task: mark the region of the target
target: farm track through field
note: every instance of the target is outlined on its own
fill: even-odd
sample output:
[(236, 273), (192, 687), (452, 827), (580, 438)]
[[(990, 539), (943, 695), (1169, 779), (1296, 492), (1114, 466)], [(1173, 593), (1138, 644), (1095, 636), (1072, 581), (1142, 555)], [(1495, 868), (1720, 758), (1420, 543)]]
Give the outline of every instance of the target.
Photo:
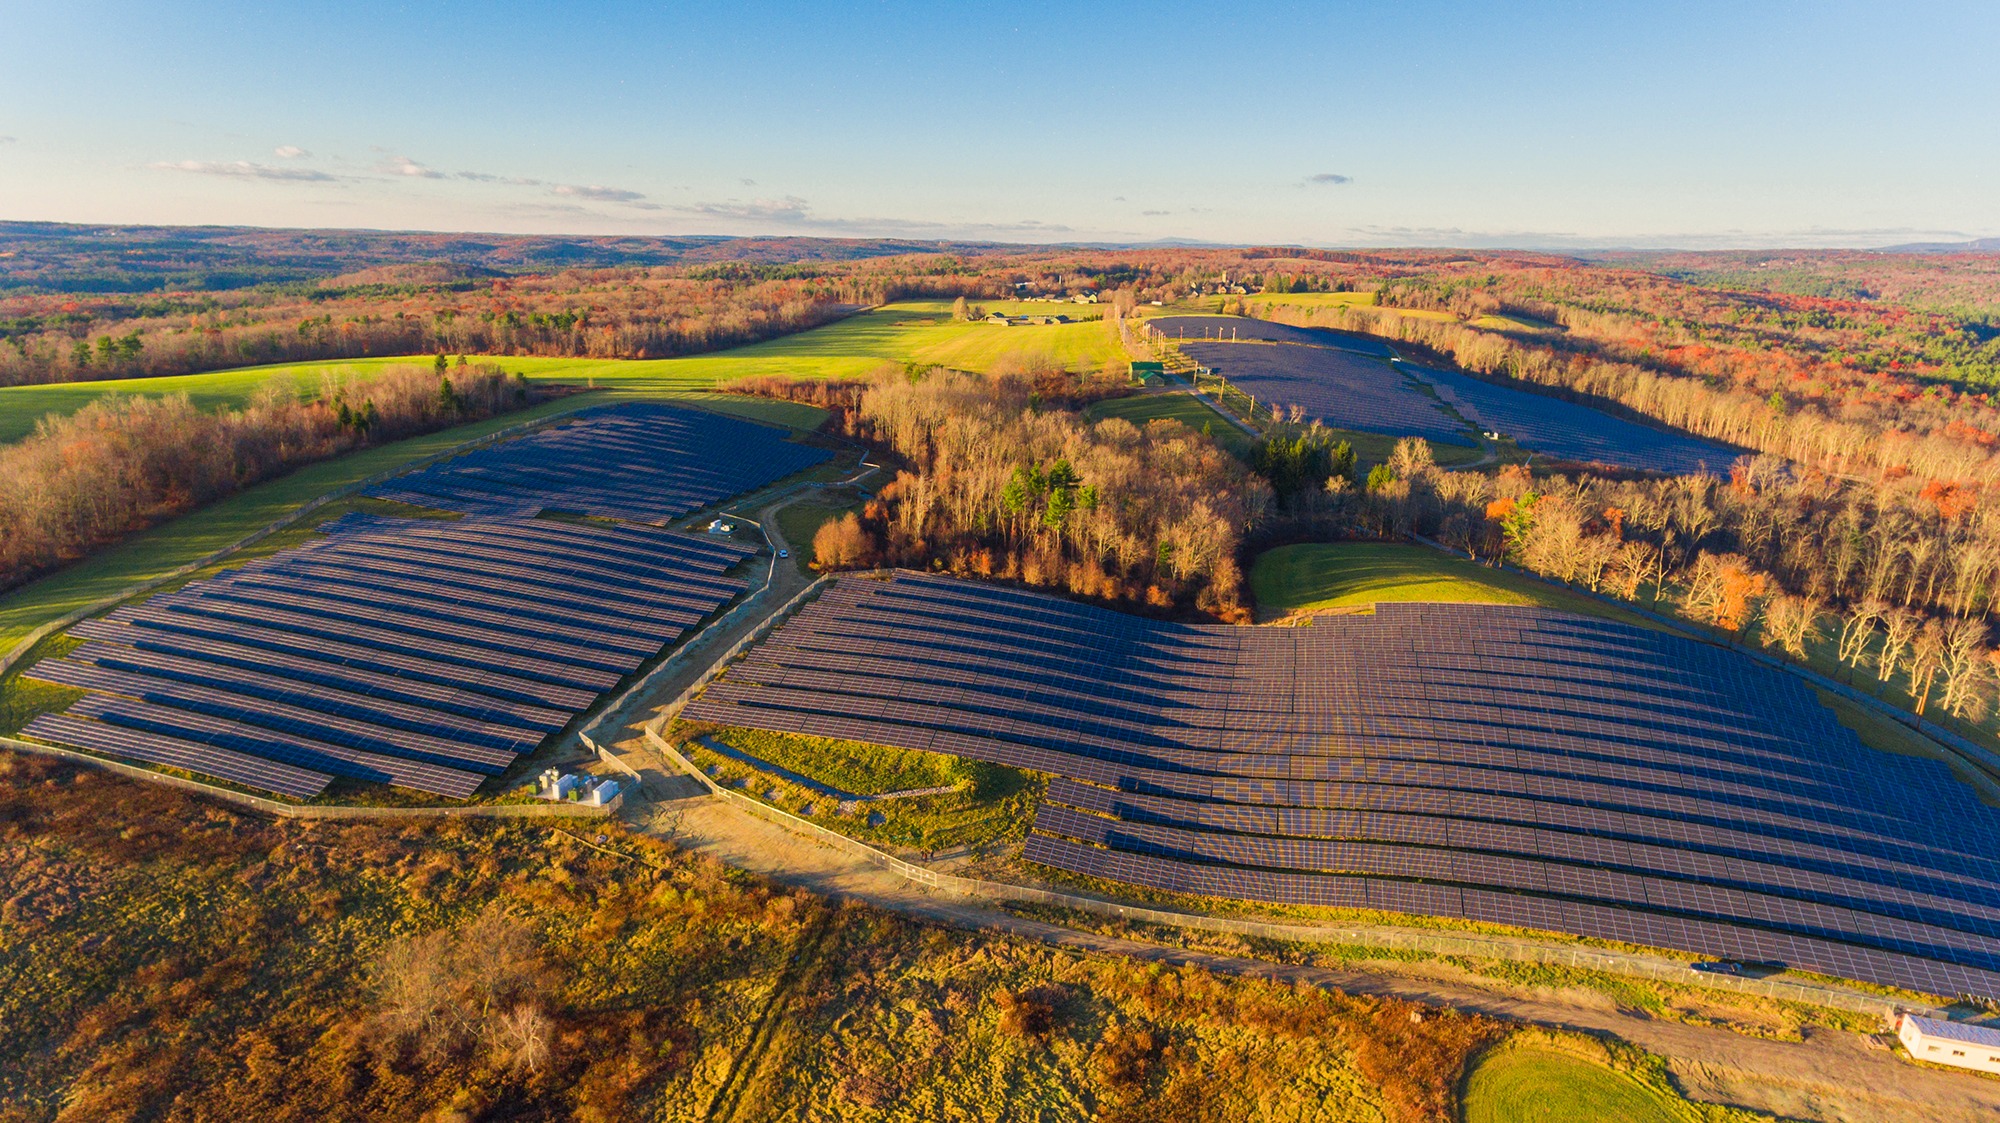
[(844, 917), (838, 904), (832, 904), (802, 936), (777, 982), (748, 1042), (733, 1063), (727, 1079), (717, 1091), (704, 1118), (709, 1123), (733, 1123), (761, 1118), (758, 1098), (752, 1093), (761, 1089), (775, 1065), (782, 1063), (790, 1048), (793, 1000), (825, 969), (824, 947), (843, 925)]

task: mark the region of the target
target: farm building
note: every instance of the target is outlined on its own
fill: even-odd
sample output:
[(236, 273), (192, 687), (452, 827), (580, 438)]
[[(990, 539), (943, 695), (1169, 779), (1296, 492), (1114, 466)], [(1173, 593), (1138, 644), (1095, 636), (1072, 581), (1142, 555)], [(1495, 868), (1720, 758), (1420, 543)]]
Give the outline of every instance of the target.
[(1134, 361), (1130, 364), (1132, 378), (1144, 386), (1159, 386), (1164, 381), (1165, 363), (1158, 361)]
[(1004, 326), (1008, 326), (1012, 324), (1013, 320), (1003, 313), (996, 312), (988, 314), (985, 318), (985, 322)]
[(1899, 1020), (1898, 1037), (1914, 1058), (1934, 1063), (1963, 1067), (2000, 1074), (2000, 1028), (1951, 1022), (1903, 1014)]

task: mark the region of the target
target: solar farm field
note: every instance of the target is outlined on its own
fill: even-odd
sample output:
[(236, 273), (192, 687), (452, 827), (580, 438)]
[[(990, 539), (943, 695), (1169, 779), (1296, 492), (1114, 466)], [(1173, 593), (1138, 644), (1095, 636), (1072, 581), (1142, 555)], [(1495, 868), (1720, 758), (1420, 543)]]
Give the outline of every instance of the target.
[(1514, 440), (1522, 446), (1562, 460), (1678, 474), (1705, 473), (1722, 476), (1741, 453), (1730, 447), (1682, 433), (1642, 425), (1574, 402), (1482, 381), (1459, 372), (1403, 365), (1430, 384), (1465, 417)]
[(1180, 350), (1265, 406), (1301, 406), (1307, 415), (1331, 426), (1399, 436), (1419, 436), (1436, 443), (1471, 446), (1476, 443), (1472, 435), (1414, 380), (1405, 376), (1384, 360), (1334, 348), (1287, 343), (1209, 343), (1183, 343)]
[(548, 427), (500, 446), (480, 450), (418, 470), (371, 489), (370, 494), (424, 508), (469, 514), (530, 515), (547, 510), (659, 525), (831, 459), (828, 451), (787, 441), (782, 431), (750, 422), (650, 404), (632, 403), (592, 410), (584, 421)]
[[(623, 679), (736, 597), (746, 584), (726, 574), (755, 551), (735, 543), (651, 526), (824, 461), (826, 451), (784, 441), (784, 431), (670, 406), (632, 404), (588, 411), (575, 421), (453, 460), (381, 487), (389, 496), (466, 514), (458, 518), (402, 518), (352, 513), (325, 525), (321, 537), (74, 626), (68, 635), (82, 646), (28, 668), (31, 679), (88, 692), (62, 712), (38, 716), (21, 730), (27, 736), (122, 759), (175, 768), (296, 799), (315, 799), (338, 777), (462, 800), (536, 748)], [(607, 521), (539, 518), (543, 510), (600, 515)]]
[(1369, 336), (1326, 329), (1296, 327), (1271, 321), (1232, 316), (1167, 316), (1148, 319), (1147, 324), (1166, 339), (1180, 341), (1261, 342), (1291, 343), (1335, 348), (1385, 358), (1393, 357), (1394, 352), (1386, 342)]
[(1057, 870), (1194, 895), (1459, 918), (1797, 968), (1934, 994), (2000, 996), (2000, 815), (1935, 761), (1870, 750), (1798, 678), (1683, 637), (1532, 606), (1381, 604), (1373, 615), (1320, 618), (1309, 627), (1255, 628), (1166, 624), (1019, 590), (904, 572), (891, 579), (844, 577), (752, 651), (686, 709), (691, 720), (949, 753), (1051, 775), (1023, 856)]

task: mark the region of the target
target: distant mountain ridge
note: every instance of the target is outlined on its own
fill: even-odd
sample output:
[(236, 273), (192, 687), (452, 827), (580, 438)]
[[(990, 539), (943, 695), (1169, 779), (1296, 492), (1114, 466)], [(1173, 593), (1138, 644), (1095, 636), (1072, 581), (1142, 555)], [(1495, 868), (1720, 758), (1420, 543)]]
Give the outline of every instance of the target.
[(1936, 254), (1969, 253), (2000, 253), (2000, 237), (1989, 237), (1954, 243), (1914, 243), (1880, 248), (1874, 252), (1893, 253)]
[(0, 221), (0, 289), (112, 293), (237, 288), (260, 284), (316, 280), (393, 266), (441, 263), (468, 271), (501, 274), (599, 267), (845, 261), (919, 253), (984, 254), (1013, 249), (996, 243), (883, 239), (699, 236), (557, 236), (306, 229), (92, 225)]

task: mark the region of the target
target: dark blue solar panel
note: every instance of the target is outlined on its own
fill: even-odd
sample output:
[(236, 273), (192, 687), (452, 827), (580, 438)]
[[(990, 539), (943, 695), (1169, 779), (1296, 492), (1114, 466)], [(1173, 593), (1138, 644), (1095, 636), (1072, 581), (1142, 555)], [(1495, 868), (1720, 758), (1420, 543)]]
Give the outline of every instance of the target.
[(1031, 593), (928, 575), (900, 574), (891, 582), (845, 578), (775, 632), (687, 708), (691, 719), (935, 750), (1053, 774), (1029, 852), (1063, 868), (1168, 888), (1296, 903), (1335, 903), (1491, 919), (1501, 910), (1523, 925), (1722, 955), (1743, 947), (1809, 969), (1941, 993), (2000, 991), (2000, 819), (1939, 762), (1870, 751), (1797, 678), (1683, 637), (1530, 607), (1382, 604), (1374, 615), (1323, 618), (1304, 630), (1168, 625)]

